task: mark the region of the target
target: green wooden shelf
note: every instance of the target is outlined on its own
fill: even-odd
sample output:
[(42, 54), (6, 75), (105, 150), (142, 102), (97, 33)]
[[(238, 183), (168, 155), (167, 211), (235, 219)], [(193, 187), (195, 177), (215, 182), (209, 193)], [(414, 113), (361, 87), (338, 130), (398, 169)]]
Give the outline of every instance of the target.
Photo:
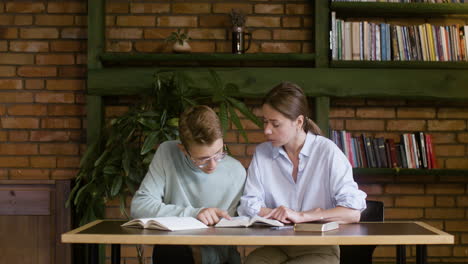
[(273, 62), (284, 61), (288, 62), (297, 61), (308, 61), (313, 62), (315, 59), (315, 54), (309, 53), (268, 53), (246, 54), (215, 53), (201, 53), (179, 54), (168, 54), (146, 53), (102, 53), (99, 57), (102, 62), (114, 63), (137, 62), (204, 62), (208, 61), (225, 62), (271, 61)]
[(389, 15), (397, 17), (418, 16), (430, 17), (431, 16), (462, 15), (468, 15), (468, 5), (464, 4), (444, 3), (437, 4), (429, 3), (398, 3), (376, 2), (332, 2), (330, 5), (330, 9), (337, 12), (340, 15), (349, 15), (362, 17), (363, 16), (369, 16), (373, 17), (380, 16), (385, 16)]
[(394, 68), (417, 69), (468, 69), (468, 62), (454, 62), (416, 61), (330, 61), (330, 67), (335, 68)]
[(394, 168), (354, 168), (352, 172), (356, 175), (396, 175), (394, 176), (403, 175), (410, 175), (423, 176), (427, 175), (444, 176), (468, 176), (468, 169), (416, 169)]

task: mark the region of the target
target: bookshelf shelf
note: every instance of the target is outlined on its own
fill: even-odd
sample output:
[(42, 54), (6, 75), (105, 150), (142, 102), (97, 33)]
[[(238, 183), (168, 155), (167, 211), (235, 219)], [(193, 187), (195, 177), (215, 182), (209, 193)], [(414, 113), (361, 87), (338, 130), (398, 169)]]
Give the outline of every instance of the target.
[(356, 175), (396, 175), (394, 176), (402, 175), (407, 175), (424, 176), (428, 175), (439, 176), (464, 176), (468, 175), (468, 169), (417, 169), (395, 168), (354, 168), (352, 172)]
[(415, 16), (422, 17), (438, 16), (457, 15), (468, 15), (468, 5), (464, 4), (446, 3), (435, 4), (431, 3), (398, 3), (376, 2), (332, 2), (330, 5), (330, 10), (338, 12), (343, 16), (350, 15), (355, 16), (359, 13), (359, 17), (363, 16), (370, 17), (382, 16), (403, 17)]
[(468, 69), (468, 62), (451, 62), (429, 61), (346, 61), (330, 61), (330, 67), (335, 68), (391, 68), (398, 68), (405, 69), (403, 68), (412, 69)]

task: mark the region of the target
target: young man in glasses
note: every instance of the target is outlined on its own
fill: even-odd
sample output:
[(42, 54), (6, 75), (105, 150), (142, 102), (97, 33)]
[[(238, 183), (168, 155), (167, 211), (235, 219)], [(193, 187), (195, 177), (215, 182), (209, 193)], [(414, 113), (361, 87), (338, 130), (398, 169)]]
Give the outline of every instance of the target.
[[(246, 177), (246, 170), (238, 161), (226, 155), (222, 131), (219, 119), (214, 111), (206, 106), (196, 106), (188, 109), (181, 116), (179, 124), (180, 141), (168, 141), (161, 144), (158, 148), (147, 173), (133, 199), (131, 205), (131, 214), (133, 218), (172, 216), (191, 216), (208, 225), (214, 225), (222, 218), (229, 218), (235, 214), (243, 189)], [(153, 254), (153, 263), (193, 263), (192, 247), (187, 246), (159, 245), (154, 247)], [(240, 263), (240, 258), (235, 248), (231, 246), (202, 246), (200, 250), (202, 263)]]

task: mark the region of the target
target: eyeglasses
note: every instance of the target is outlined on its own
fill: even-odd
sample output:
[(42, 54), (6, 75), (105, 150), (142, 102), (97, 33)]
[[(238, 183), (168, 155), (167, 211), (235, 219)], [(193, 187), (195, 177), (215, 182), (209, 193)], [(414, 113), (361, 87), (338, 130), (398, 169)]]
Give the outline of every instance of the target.
[(223, 160), (227, 154), (225, 151), (222, 151), (217, 153), (210, 157), (201, 159), (196, 159), (192, 158), (190, 153), (187, 151), (190, 157), (194, 164), (200, 168), (203, 168), (207, 166), (210, 160), (215, 160), (213, 161), (219, 162)]

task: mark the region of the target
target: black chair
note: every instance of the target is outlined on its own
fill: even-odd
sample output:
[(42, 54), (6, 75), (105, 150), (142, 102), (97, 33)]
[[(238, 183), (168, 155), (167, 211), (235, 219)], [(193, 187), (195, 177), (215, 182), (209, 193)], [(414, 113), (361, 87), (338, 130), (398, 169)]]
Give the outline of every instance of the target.
[[(357, 264), (355, 263), (364, 264), (372, 264), (372, 256), (375, 249), (377, 245), (367, 245), (353, 246), (348, 245), (344, 246), (340, 246), (340, 264)], [(383, 202), (377, 201), (373, 201), (367, 200), (366, 203), (367, 207), (361, 214), (360, 222), (384, 222), (384, 206)]]

